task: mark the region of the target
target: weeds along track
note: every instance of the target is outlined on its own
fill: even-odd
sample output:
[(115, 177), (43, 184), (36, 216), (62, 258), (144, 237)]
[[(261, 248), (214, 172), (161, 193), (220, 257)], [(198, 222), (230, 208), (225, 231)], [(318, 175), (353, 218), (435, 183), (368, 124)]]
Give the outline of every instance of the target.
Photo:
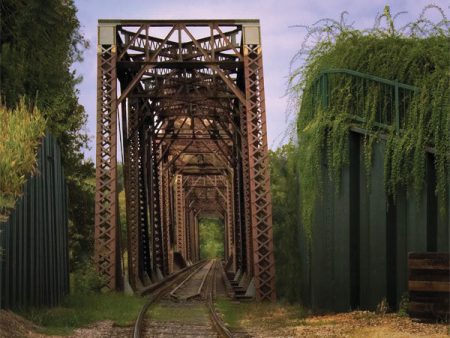
[[(160, 284), (152, 292), (149, 299), (140, 312), (134, 327), (133, 338), (146, 337), (197, 337), (201, 338), (218, 337), (234, 337), (230, 330), (226, 327), (214, 308), (214, 300), (216, 296), (222, 268), (221, 263), (214, 259), (194, 265), (171, 280)], [(222, 294), (224, 287), (219, 285)]]

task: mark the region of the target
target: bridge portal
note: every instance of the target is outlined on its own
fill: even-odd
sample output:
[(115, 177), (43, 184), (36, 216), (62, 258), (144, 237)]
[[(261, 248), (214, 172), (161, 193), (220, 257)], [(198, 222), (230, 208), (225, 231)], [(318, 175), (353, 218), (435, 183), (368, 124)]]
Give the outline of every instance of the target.
[(98, 35), (97, 134), (95, 232), (95, 259), (98, 269), (107, 279), (109, 289), (115, 289), (121, 284), (117, 189), (117, 159), (118, 133), (123, 145), (124, 178), (126, 195), (128, 275), (131, 286), (136, 289), (171, 273), (184, 263), (194, 262), (200, 260), (198, 221), (201, 217), (212, 216), (222, 219), (225, 231), (225, 257), (227, 268), (242, 277), (242, 284), (255, 292), (256, 300), (275, 300), (275, 274), (272, 235), (272, 210), (271, 206), (260, 24), (258, 20), (99, 20)]

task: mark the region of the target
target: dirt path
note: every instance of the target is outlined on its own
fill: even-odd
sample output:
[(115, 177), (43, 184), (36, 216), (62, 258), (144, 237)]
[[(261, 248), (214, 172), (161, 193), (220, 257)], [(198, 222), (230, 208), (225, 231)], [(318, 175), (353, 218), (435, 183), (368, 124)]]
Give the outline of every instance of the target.
[[(450, 327), (445, 324), (419, 323), (407, 317), (401, 317), (395, 314), (379, 315), (372, 312), (364, 311), (355, 311), (347, 313), (323, 315), (324, 316), (311, 316), (302, 320), (288, 319), (281, 313), (270, 319), (260, 318), (257, 323), (254, 318), (249, 317), (241, 321), (241, 325), (247, 329), (254, 337), (267, 338), (286, 337), (342, 337), (387, 338), (425, 337), (429, 338), (450, 337)], [(269, 323), (273, 321), (273, 326)], [(265, 322), (269, 324), (260, 324)]]

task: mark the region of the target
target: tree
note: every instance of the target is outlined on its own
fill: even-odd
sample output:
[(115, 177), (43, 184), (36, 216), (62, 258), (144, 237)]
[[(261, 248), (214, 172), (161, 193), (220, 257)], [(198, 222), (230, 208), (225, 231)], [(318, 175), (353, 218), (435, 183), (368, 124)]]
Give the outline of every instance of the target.
[(9, 107), (15, 106), (21, 96), (25, 96), (34, 101), (47, 119), (49, 129), (58, 140), (63, 152), (63, 160), (69, 172), (73, 165), (79, 164), (82, 157), (81, 152), (82, 147), (87, 145), (87, 137), (83, 129), (87, 116), (85, 110), (78, 102), (78, 92), (74, 86), (82, 80), (70, 68), (73, 63), (82, 60), (82, 49), (88, 46), (79, 31), (79, 22), (76, 16), (76, 9), (72, 1), (52, 0), (32, 0), (28, 1), (2, 0), (2, 9), (1, 32), (0, 91), (2, 98)]
[(290, 143), (270, 152), (271, 192), (272, 197), (273, 213), (274, 253), (276, 262), (277, 276), (276, 280), (278, 297), (293, 302), (298, 301), (300, 297), (300, 291), (298, 285), (300, 278), (300, 261), (298, 258), (301, 254), (299, 250), (300, 245), (299, 238), (301, 224), (299, 220), (299, 178), (297, 174), (297, 150), (295, 146)]
[(199, 220), (200, 253), (201, 259), (209, 259), (214, 258), (223, 257), (224, 253), (224, 230), (223, 221), (218, 219), (208, 218), (203, 218)]
[(0, 4), (0, 92), (1, 100), (9, 107), (14, 107), (22, 96), (39, 108), (47, 121), (47, 128), (58, 141), (61, 150), (63, 164), (69, 190), (69, 211), (72, 245), (72, 254), (76, 256), (82, 252), (92, 253), (92, 244), (88, 245), (86, 241), (90, 241), (93, 227), (94, 202), (92, 180), (94, 176), (93, 163), (83, 161), (82, 149), (87, 146), (88, 137), (84, 129), (87, 117), (84, 107), (78, 103), (78, 92), (75, 86), (82, 80), (71, 68), (74, 62), (82, 61), (82, 51), (89, 46), (79, 31), (80, 25), (76, 15), (76, 10), (73, 0), (2, 0)]

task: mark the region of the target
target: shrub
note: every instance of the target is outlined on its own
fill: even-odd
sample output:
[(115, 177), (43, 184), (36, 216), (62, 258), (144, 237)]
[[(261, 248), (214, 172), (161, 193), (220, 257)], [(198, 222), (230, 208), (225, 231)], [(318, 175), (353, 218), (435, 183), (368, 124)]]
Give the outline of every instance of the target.
[(74, 270), (73, 287), (73, 292), (75, 293), (82, 294), (99, 293), (106, 284), (106, 281), (103, 275), (102, 275), (96, 270), (94, 264), (90, 261), (88, 261), (84, 264), (80, 264), (78, 268)]
[(398, 314), (401, 316), (408, 316), (409, 297), (408, 293), (406, 291), (401, 297), (399, 305)]
[(23, 186), (27, 179), (27, 177), (36, 173), (37, 156), (37, 152), (41, 139), (44, 135), (46, 122), (39, 110), (35, 107), (30, 109), (26, 104), (23, 98), (16, 108), (10, 110), (3, 105), (0, 105), (0, 222), (7, 220), (10, 212), (14, 207), (17, 198), (21, 195)]

